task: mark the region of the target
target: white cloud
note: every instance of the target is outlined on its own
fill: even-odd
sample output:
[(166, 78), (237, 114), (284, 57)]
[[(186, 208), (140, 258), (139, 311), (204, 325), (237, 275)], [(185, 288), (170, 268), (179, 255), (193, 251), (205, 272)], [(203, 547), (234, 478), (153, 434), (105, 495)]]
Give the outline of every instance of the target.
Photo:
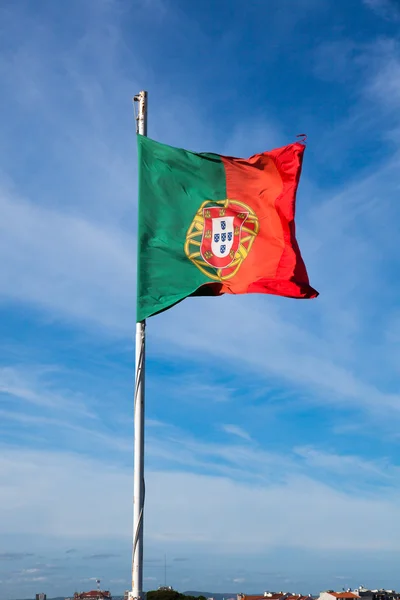
[(381, 109), (385, 111), (390, 110), (394, 117), (396, 125), (399, 121), (397, 115), (392, 113), (400, 104), (400, 48), (397, 41), (390, 39), (381, 39), (370, 46), (364, 53), (362, 59), (365, 65), (365, 68), (369, 68), (369, 73), (365, 83), (364, 92), (368, 100), (372, 100), (378, 103)]
[(221, 429), (227, 433), (228, 433), (246, 440), (250, 441), (251, 437), (248, 432), (247, 432), (242, 428), (238, 426), (231, 424), (222, 424)]
[(21, 570), (20, 574), (22, 575), (27, 574), (31, 574), (40, 572), (40, 569), (36, 568), (27, 568), (29, 569), (25, 569)]
[(134, 239), (115, 229), (98, 226), (80, 217), (74, 217), (52, 210), (35, 206), (16, 197), (12, 197), (3, 190), (0, 194), (0, 205), (3, 217), (0, 228), (0, 256), (4, 267), (0, 287), (0, 296), (4, 302), (26, 302), (73, 319), (79, 319), (125, 331), (133, 331), (134, 319), (135, 259)]
[[(350, 401), (357, 407), (374, 413), (379, 410), (381, 414), (399, 415), (399, 404), (397, 394), (384, 393), (364, 380), (363, 376), (347, 366), (343, 358), (332, 356), (332, 346), (306, 322), (301, 326), (296, 325), (287, 315), (288, 309), (279, 304), (282, 309), (279, 313), (275, 302), (265, 297), (258, 300), (234, 297), (222, 300), (190, 300), (159, 317), (148, 329), (150, 336), (158, 342), (158, 349), (168, 348), (168, 354), (172, 351), (188, 360), (192, 357), (198, 362), (200, 357), (208, 360), (213, 359), (223, 360), (224, 364), (236, 365), (242, 374), (243, 382), (248, 380), (253, 372), (268, 380), (272, 376), (281, 378), (295, 384), (298, 390), (309, 389), (317, 401), (349, 406)], [(208, 317), (211, 310), (219, 325), (219, 337), (214, 336), (214, 326)], [(180, 323), (180, 335), (176, 336), (176, 322)], [(198, 317), (193, 321), (193, 310)], [(337, 344), (341, 340), (338, 330)], [(233, 319), (237, 325), (231, 326)], [(163, 344), (168, 340), (168, 346)], [(258, 326), (262, 321), (263, 327)]]
[(218, 372), (212, 373), (208, 370), (203, 374), (200, 370), (200, 364), (195, 374), (190, 374), (180, 373), (179, 377), (166, 375), (160, 376), (156, 374), (147, 383), (149, 389), (155, 392), (164, 389), (168, 389), (178, 402), (197, 405), (200, 403), (203, 405), (211, 405), (215, 403), (225, 403), (231, 400), (237, 389), (232, 383), (222, 382), (218, 381)]
[(292, 467), (292, 462), (289, 457), (266, 451), (255, 446), (249, 445), (212, 443), (200, 440), (187, 434), (177, 427), (170, 427), (165, 429), (162, 435), (155, 435), (151, 433), (146, 437), (146, 452), (148, 464), (152, 464), (152, 469), (157, 469), (161, 464), (173, 470), (187, 469), (195, 471), (199, 469), (210, 474), (231, 478), (236, 480), (269, 481), (275, 468), (287, 469)]
[[(2, 535), (25, 531), (27, 535), (34, 533), (78, 537), (93, 535), (112, 535), (113, 521), (117, 532), (121, 533), (126, 526), (121, 518), (119, 507), (113, 500), (115, 491), (122, 488), (126, 489), (125, 507), (130, 505), (129, 476), (119, 470), (88, 459), (82, 459), (77, 455), (64, 455), (60, 453), (28, 452), (8, 449), (3, 451), (0, 461), (0, 476), (4, 492), (2, 508), (7, 517), (4, 521)], [(97, 485), (107, 486), (102, 492), (101, 506), (90, 508), (90, 496)], [(108, 498), (110, 514), (104, 521), (104, 503)], [(71, 490), (79, 490), (79, 494), (70, 494)], [(102, 469), (104, 474), (99, 474)]]
[[(43, 409), (51, 409), (59, 412), (72, 411), (76, 414), (87, 417), (93, 416), (89, 411), (82, 400), (72, 397), (68, 397), (66, 393), (62, 394), (54, 390), (54, 388), (48, 380), (52, 374), (59, 372), (58, 368), (46, 366), (9, 366), (0, 368), (0, 393), (7, 395)], [(14, 415), (21, 420), (30, 418), (20, 413)], [(32, 415), (32, 419), (39, 419), (42, 417)]]
[(331, 471), (343, 477), (357, 478), (357, 485), (359, 485), (360, 477), (370, 477), (377, 485), (379, 481), (385, 480), (397, 483), (400, 479), (400, 469), (384, 460), (380, 461), (368, 460), (363, 459), (358, 456), (330, 453), (310, 447), (304, 446), (295, 448), (294, 453), (303, 458), (309, 466), (322, 469), (326, 472)]
[[(351, 495), (305, 476), (288, 471), (280, 482), (253, 485), (218, 477), (175, 471), (167, 472), (147, 471), (146, 537), (149, 545), (168, 543), (172, 548), (184, 551), (204, 548), (211, 544), (214, 551), (230, 552), (239, 546), (252, 552), (270, 547), (279, 546), (320, 549), (374, 549), (399, 550), (399, 492), (393, 489)], [(108, 538), (130, 538), (132, 474), (130, 470), (69, 454), (36, 452), (3, 448), (0, 463), (1, 495), (0, 508), (3, 515), (1, 536), (21, 533), (57, 536), (69, 543), (71, 539)], [(102, 489), (94, 506), (92, 500), (92, 489)], [(174, 494), (164, 494), (165, 489), (174, 490)], [(117, 489), (119, 502), (114, 502)], [(78, 490), (80, 494), (71, 494), (71, 490)]]
[[(153, 493), (159, 494), (168, 485), (177, 492), (179, 499), (173, 506), (169, 503), (157, 507), (159, 512), (154, 512), (154, 499), (150, 505), (152, 520), (152, 531), (147, 532), (150, 539), (161, 541), (169, 540), (173, 544), (207, 545), (212, 544), (216, 550), (233, 550), (239, 543), (242, 548), (250, 548), (255, 552), (273, 546), (330, 549), (398, 548), (397, 531), (393, 531), (397, 496), (392, 499), (352, 498), (337, 490), (333, 490), (304, 478), (289, 478), (284, 484), (267, 487), (252, 488), (218, 478), (211, 479), (205, 476), (187, 475), (176, 473), (158, 473), (156, 479), (150, 483)], [(224, 514), (224, 526), (216, 518), (217, 514)], [(199, 493), (202, 497), (201, 507), (195, 503)], [(197, 506), (195, 519), (193, 519), (193, 506)], [(364, 526), (365, 522), (369, 523), (368, 532)]]
[[(103, 405), (101, 401), (80, 389), (76, 382), (71, 382), (72, 375), (70, 370), (39, 365), (27, 364), (0, 368), (0, 396), (1, 400), (0, 417), (3, 432), (13, 439), (15, 443), (21, 443), (29, 437), (37, 435), (36, 440), (47, 440), (49, 431), (56, 432), (59, 445), (64, 440), (68, 440), (68, 447), (88, 452), (93, 445), (98, 445), (110, 452), (114, 451), (125, 453), (131, 451), (132, 445), (131, 439), (122, 434), (122, 425), (118, 420), (121, 414), (113, 412), (119, 431), (119, 436), (114, 434), (113, 419), (105, 420), (102, 416)], [(123, 425), (126, 425), (126, 418), (124, 414)], [(71, 383), (75, 389), (70, 389)]]

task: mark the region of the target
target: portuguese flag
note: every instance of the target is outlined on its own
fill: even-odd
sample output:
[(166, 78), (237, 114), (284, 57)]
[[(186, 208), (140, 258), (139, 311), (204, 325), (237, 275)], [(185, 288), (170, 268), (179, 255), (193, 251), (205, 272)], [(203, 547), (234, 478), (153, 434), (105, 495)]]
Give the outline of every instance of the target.
[(264, 293), (296, 298), (313, 298), (319, 294), (309, 284), (307, 273), (295, 236), (295, 202), (305, 145), (299, 142), (245, 159), (235, 158), (206, 153), (196, 153), (158, 143), (138, 134), (139, 174), (138, 288), (138, 322), (170, 307), (189, 296), (255, 293)]

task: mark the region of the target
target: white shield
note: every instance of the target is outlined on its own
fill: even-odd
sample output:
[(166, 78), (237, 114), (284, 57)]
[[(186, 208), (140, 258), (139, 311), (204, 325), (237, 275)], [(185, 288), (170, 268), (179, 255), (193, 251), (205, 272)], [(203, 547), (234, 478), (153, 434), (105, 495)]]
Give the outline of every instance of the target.
[(212, 243), (211, 245), (213, 254), (218, 257), (224, 257), (228, 255), (232, 247), (234, 236), (234, 216), (225, 216), (227, 217), (212, 218)]

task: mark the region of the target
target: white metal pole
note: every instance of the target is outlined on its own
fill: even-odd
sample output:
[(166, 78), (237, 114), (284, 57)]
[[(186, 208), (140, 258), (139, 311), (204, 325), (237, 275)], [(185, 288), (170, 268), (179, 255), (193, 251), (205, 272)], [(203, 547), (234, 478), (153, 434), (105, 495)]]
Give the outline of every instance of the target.
[[(145, 493), (144, 484), (144, 452), (145, 400), (145, 320), (136, 324), (135, 383), (134, 406), (134, 495), (133, 518), (133, 546), (132, 569), (132, 588), (130, 594), (130, 599), (141, 599), (143, 595), (143, 534), (144, 500)], [(147, 135), (147, 91), (141, 91), (133, 100), (138, 103), (137, 133), (141, 135)]]

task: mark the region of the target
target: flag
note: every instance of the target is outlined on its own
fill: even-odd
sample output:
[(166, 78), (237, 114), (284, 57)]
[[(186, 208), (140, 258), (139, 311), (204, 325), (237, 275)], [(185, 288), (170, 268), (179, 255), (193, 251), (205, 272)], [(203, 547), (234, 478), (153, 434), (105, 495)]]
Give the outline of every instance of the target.
[(245, 159), (228, 157), (207, 153), (196, 153), (162, 144), (140, 135), (138, 141), (139, 175), (139, 194), (137, 320), (141, 321), (170, 307), (189, 296), (255, 293), (264, 293), (296, 298), (314, 298), (319, 293), (310, 286), (307, 273), (295, 236), (295, 203), (305, 145), (299, 142)]

